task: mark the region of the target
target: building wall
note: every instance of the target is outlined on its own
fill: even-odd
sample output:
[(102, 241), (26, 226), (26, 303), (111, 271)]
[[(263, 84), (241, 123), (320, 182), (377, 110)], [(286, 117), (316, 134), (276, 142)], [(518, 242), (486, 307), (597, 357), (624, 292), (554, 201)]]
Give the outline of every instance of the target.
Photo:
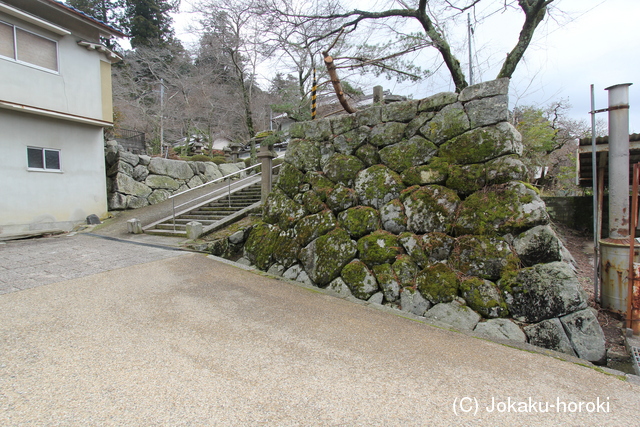
[(77, 44), (78, 39), (75, 35), (61, 36), (23, 21), (18, 18), (0, 13), (0, 20), (58, 42), (59, 73), (51, 72), (12, 61), (0, 58), (0, 74), (2, 78), (0, 85), (0, 100), (100, 120), (112, 121), (112, 116), (106, 117), (104, 113), (109, 108), (104, 108), (103, 94), (112, 92), (103, 89), (103, 83), (100, 57), (103, 55), (96, 51), (90, 51)]
[[(68, 230), (91, 214), (102, 216), (107, 212), (103, 135), (102, 128), (0, 109), (0, 145), (2, 152), (0, 159), (0, 180), (2, 187), (0, 201), (0, 234), (8, 234), (26, 231), (56, 228)], [(61, 172), (30, 171), (27, 167), (27, 146), (57, 149), (61, 150)]]

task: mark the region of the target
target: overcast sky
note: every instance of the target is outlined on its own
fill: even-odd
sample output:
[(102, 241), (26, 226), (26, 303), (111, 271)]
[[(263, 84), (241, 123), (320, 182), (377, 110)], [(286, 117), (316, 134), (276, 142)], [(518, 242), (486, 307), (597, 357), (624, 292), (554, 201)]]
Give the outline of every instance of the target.
[[(524, 59), (518, 66), (510, 87), (510, 105), (529, 105), (544, 106), (556, 100), (567, 99), (572, 106), (570, 114), (573, 118), (590, 121), (590, 85), (595, 84), (596, 109), (607, 108), (607, 87), (622, 83), (633, 83), (629, 90), (630, 100), (630, 132), (640, 132), (640, 69), (640, 0), (556, 0), (551, 15), (538, 29)], [(472, 39), (474, 72), (477, 82), (495, 78), (505, 56), (515, 43), (523, 20), (523, 13), (496, 11), (498, 2), (480, 2), (480, 7), (492, 5), (493, 9), (479, 9), (475, 12), (479, 17), (489, 10), (496, 13), (474, 26), (474, 35)], [(439, 92), (454, 90), (449, 75), (442, 72), (425, 81), (415, 84), (400, 84), (386, 80), (359, 79), (359, 82), (368, 93), (374, 85), (379, 84), (397, 94), (410, 95), (416, 100)], [(468, 69), (467, 36), (463, 17), (458, 25), (447, 27), (456, 54), (463, 64), (466, 74)], [(182, 13), (175, 16), (176, 35), (187, 42), (193, 39), (187, 28), (194, 18), (193, 14)], [(433, 70), (437, 64), (426, 53), (415, 57), (415, 61), (427, 69)], [(352, 0), (354, 6), (369, 10), (382, 0)], [(190, 10), (189, 0), (183, 0), (182, 10)], [(606, 119), (606, 113), (600, 113), (596, 117)], [(263, 78), (273, 77), (264, 74)]]

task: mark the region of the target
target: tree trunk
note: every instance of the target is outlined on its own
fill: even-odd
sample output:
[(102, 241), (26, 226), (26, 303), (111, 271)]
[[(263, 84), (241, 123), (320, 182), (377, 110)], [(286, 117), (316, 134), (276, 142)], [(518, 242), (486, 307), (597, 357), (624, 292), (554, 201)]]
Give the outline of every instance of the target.
[(338, 77), (335, 65), (331, 56), (330, 56), (326, 50), (325, 52), (323, 52), (325, 64), (326, 66), (332, 83), (336, 94), (340, 103), (343, 107), (350, 115), (358, 111), (351, 107), (348, 102), (342, 89), (340, 81)]

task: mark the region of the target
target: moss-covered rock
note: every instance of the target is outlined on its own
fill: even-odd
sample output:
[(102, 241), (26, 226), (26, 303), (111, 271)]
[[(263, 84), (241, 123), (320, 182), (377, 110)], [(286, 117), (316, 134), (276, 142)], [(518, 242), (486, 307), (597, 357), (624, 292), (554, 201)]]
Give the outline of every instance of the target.
[(332, 135), (332, 130), (331, 121), (328, 119), (322, 119), (318, 120), (315, 120), (304, 122), (305, 129), (304, 130), (304, 138), (306, 138), (315, 141), (322, 141), (330, 139)]
[(307, 172), (305, 175), (305, 182), (308, 183), (322, 201), (326, 201), (327, 197), (335, 187), (337, 185), (320, 172)]
[(382, 112), (382, 122), (409, 122), (416, 117), (417, 112), (418, 102), (413, 100), (408, 101), (400, 102), (393, 103), (389, 105), (386, 105)]
[(328, 208), (327, 206), (316, 192), (312, 190), (305, 192), (302, 196), (302, 201), (305, 208), (309, 213), (314, 214), (324, 210)]
[(447, 265), (440, 263), (428, 267), (419, 272), (416, 278), (416, 282), (417, 288), (424, 298), (434, 304), (453, 301), (458, 296), (459, 284), (459, 280), (456, 274)]
[(396, 235), (382, 230), (379, 230), (361, 238), (357, 242), (358, 258), (365, 263), (370, 266), (387, 263), (395, 262), (396, 256), (403, 253), (403, 249)]
[(407, 123), (389, 122), (375, 125), (371, 130), (370, 137), (370, 143), (377, 147), (382, 147), (394, 144), (400, 142), (404, 137), (404, 133)]
[(362, 127), (347, 132), (334, 138), (333, 143), (337, 152), (349, 155), (353, 154), (359, 147), (367, 142), (369, 137), (370, 128), (363, 126)]
[(449, 264), (466, 275), (475, 276), (490, 280), (497, 280), (501, 277), (502, 271), (510, 262), (510, 258), (515, 257), (506, 241), (498, 237), (494, 237), (471, 235), (467, 235), (458, 238)]
[[(160, 175), (149, 175), (145, 180), (144, 184), (152, 189), (166, 189), (171, 191), (175, 191), (179, 188), (181, 183), (174, 179), (168, 176)], [(120, 189), (117, 189), (121, 192), (125, 192)]]
[(253, 264), (260, 269), (265, 271), (274, 263), (273, 255), (279, 239), (279, 235), (281, 230), (277, 227), (264, 222), (258, 222), (252, 229), (245, 243), (244, 250), (244, 256)]
[(460, 202), (458, 195), (452, 190), (442, 186), (434, 185), (428, 185), (411, 190), (409, 189), (401, 194), (401, 200), (405, 208), (408, 230), (415, 233), (421, 234), (433, 231), (446, 232), (450, 231), (452, 227), (456, 211)]
[(357, 251), (356, 242), (352, 240), (346, 231), (340, 228), (336, 228), (330, 232), (321, 236), (302, 249), (299, 254), (299, 258), (303, 265), (306, 272), (311, 280), (319, 286), (325, 286), (338, 276), (344, 266), (354, 259)]
[(404, 207), (399, 199), (394, 199), (383, 206), (380, 210), (380, 217), (383, 229), (394, 234), (399, 234), (407, 230), (407, 218), (404, 212)]
[(328, 207), (337, 213), (345, 210), (357, 205), (358, 199), (355, 190), (349, 188), (342, 185), (337, 185), (328, 195), (326, 202)]
[(482, 163), (502, 156), (514, 154), (522, 155), (522, 146), (521, 135), (510, 123), (503, 122), (494, 126), (474, 129), (448, 141), (440, 147), (439, 156), (452, 163), (459, 164), (463, 164)]
[(440, 158), (434, 157), (428, 164), (409, 168), (402, 173), (402, 178), (403, 182), (406, 186), (437, 184), (444, 185), (448, 177), (449, 164)]
[(379, 209), (385, 204), (394, 199), (399, 197), (400, 193), (405, 187), (399, 175), (385, 166), (381, 165), (375, 165), (359, 172), (355, 180), (355, 184), (354, 188), (361, 204)]
[(455, 104), (458, 100), (458, 94), (451, 92), (442, 92), (423, 99), (419, 102), (418, 111), (421, 112), (433, 112), (438, 111), (450, 104)]
[(348, 209), (342, 212), (338, 216), (339, 225), (348, 232), (353, 239), (358, 239), (380, 228), (381, 223), (378, 211), (370, 207), (361, 206), (357, 206)]
[(431, 232), (422, 236), (422, 247), (429, 263), (435, 263), (448, 260), (456, 243), (454, 238), (444, 233), (438, 232)]
[(475, 277), (470, 277), (461, 281), (460, 286), (460, 292), (469, 307), (481, 315), (486, 318), (495, 318), (508, 316), (508, 311), (507, 306), (498, 287), (493, 282)]
[(317, 143), (320, 153), (320, 168), (323, 169), (329, 161), (334, 156), (336, 152), (335, 147), (333, 143), (329, 141), (321, 141)]
[(393, 264), (392, 267), (396, 277), (399, 283), (402, 287), (415, 287), (415, 280), (417, 275), (420, 270), (418, 266), (414, 261), (410, 255), (404, 254), (396, 256), (396, 260)]
[(502, 156), (489, 162), (485, 163), (486, 175), (486, 185), (493, 185), (506, 183), (512, 181), (526, 181), (528, 176), (528, 172), (527, 168), (517, 155), (511, 155), (507, 156)]
[(466, 102), (464, 106), (472, 128), (491, 125), (508, 120), (509, 118), (508, 101), (508, 95), (506, 94), (480, 99), (474, 100)]
[(461, 103), (458, 102), (448, 105), (443, 108), (429, 121), (420, 129), (421, 134), (426, 138), (435, 144), (439, 145), (457, 136), (462, 134), (470, 129), (469, 119)]
[(309, 171), (316, 171), (320, 170), (320, 161), (321, 155), (320, 150), (317, 144), (307, 139), (293, 139), (289, 142), (285, 157), (285, 162), (289, 163), (299, 170), (304, 172)]
[(349, 187), (353, 185), (353, 182), (356, 176), (364, 167), (364, 165), (357, 157), (338, 153), (331, 156), (327, 162), (323, 167), (323, 171), (325, 174), (332, 182), (342, 184)]
[(549, 223), (549, 217), (545, 205), (536, 192), (519, 181), (503, 185), (487, 187), (467, 197), (461, 204), (457, 221), (455, 227), (455, 234), (460, 235), (470, 234), (485, 235), (495, 235), (516, 234), (533, 227)]
[(294, 228), (296, 241), (299, 245), (304, 246), (308, 245), (310, 242), (334, 229), (337, 224), (336, 218), (330, 210), (325, 210), (325, 211), (312, 215), (306, 216), (299, 221)]
[(382, 291), (384, 295), (384, 299), (388, 302), (394, 302), (399, 298), (400, 292), (400, 285), (395, 273), (390, 264), (387, 263), (379, 265), (375, 265), (372, 269), (379, 287)]
[(356, 150), (355, 154), (367, 167), (378, 164), (381, 162), (378, 150), (377, 148), (369, 144), (364, 144)]
[(281, 265), (286, 269), (297, 263), (298, 254), (302, 247), (296, 240), (294, 230), (290, 229), (281, 231), (278, 236), (277, 241), (274, 247), (273, 258), (275, 262)]
[(452, 165), (449, 169), (449, 174), (446, 183), (446, 187), (453, 189), (463, 196), (471, 194), (483, 188), (486, 183), (486, 168), (484, 164), (471, 164), (469, 165)]
[(398, 237), (398, 239), (401, 244), (406, 252), (417, 265), (421, 268), (426, 267), (429, 263), (429, 261), (423, 247), (422, 240), (421, 236), (415, 234), (410, 232), (402, 232)]
[(369, 269), (366, 264), (361, 261), (356, 259), (347, 264), (342, 270), (341, 275), (342, 278), (349, 288), (354, 296), (360, 299), (366, 300), (379, 290), (379, 288), (374, 275)]
[(405, 138), (409, 139), (410, 138), (418, 134), (419, 130), (430, 120), (435, 116), (435, 112), (423, 112), (418, 115), (411, 120), (407, 125), (405, 129)]
[(524, 265), (529, 266), (541, 263), (546, 263), (563, 260), (563, 246), (557, 235), (549, 225), (537, 226), (522, 233), (515, 238), (513, 242), (514, 249)]
[(283, 229), (288, 229), (294, 226), (296, 222), (308, 214), (305, 208), (301, 205), (290, 199), (283, 191), (276, 187), (269, 195), (263, 208), (263, 217), (265, 222), (278, 225)]
[(502, 279), (498, 284), (502, 291), (509, 310), (514, 319), (524, 322), (531, 323), (562, 316), (586, 308), (587, 304), (586, 294), (575, 273), (568, 264), (561, 262), (554, 262), (546, 264), (540, 264), (520, 270), (512, 279)]
[[(359, 126), (355, 116), (356, 115), (350, 114), (348, 115), (342, 115), (333, 117), (329, 119), (331, 126), (333, 134), (338, 136), (357, 128)], [(344, 154), (349, 154), (348, 152)]]
[(374, 105), (359, 111), (355, 114), (356, 120), (359, 126), (368, 126), (370, 127), (381, 123), (382, 106)]
[(436, 154), (437, 148), (433, 143), (419, 136), (414, 136), (411, 139), (387, 146), (381, 149), (379, 153), (382, 162), (391, 169), (399, 173), (401, 173), (408, 168), (426, 163)]

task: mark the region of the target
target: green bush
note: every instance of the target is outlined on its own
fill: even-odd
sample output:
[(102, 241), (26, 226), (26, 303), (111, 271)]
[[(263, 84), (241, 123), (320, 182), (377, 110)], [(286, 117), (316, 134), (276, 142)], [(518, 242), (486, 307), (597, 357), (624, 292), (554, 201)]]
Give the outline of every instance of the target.
[(192, 161), (211, 162), (212, 160), (212, 158), (206, 155), (200, 154), (189, 157), (191, 158), (188, 159)]
[(215, 156), (210, 160), (217, 164), (222, 164), (227, 162), (225, 157), (223, 156)]

